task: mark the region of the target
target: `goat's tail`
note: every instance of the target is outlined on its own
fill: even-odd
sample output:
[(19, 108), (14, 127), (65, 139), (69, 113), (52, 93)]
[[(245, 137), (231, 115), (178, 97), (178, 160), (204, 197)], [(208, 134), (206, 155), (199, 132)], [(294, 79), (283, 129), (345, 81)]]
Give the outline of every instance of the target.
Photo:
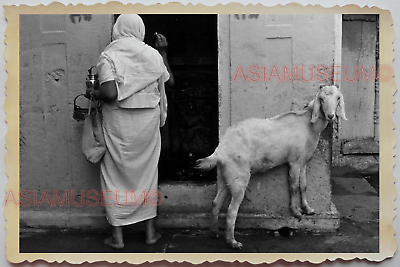
[(204, 170), (209, 170), (213, 168), (218, 164), (219, 160), (216, 154), (214, 153), (208, 157), (201, 159), (197, 160), (197, 168)]

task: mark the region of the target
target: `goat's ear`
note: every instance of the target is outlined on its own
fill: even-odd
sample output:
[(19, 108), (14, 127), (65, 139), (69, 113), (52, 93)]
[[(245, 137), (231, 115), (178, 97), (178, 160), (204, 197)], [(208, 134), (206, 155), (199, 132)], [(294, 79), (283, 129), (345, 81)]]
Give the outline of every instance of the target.
[(321, 105), (320, 102), (319, 93), (313, 101), (313, 109), (311, 119), (311, 123), (315, 123), (318, 120), (319, 116), (320, 109)]
[(347, 120), (345, 113), (345, 107), (343, 95), (341, 95), (340, 98), (337, 111), (338, 116), (345, 120)]

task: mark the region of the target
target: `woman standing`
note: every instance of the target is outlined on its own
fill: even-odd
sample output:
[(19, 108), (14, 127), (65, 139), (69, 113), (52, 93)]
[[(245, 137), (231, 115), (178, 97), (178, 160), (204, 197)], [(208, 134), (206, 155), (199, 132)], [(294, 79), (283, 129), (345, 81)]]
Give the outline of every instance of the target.
[(161, 235), (155, 232), (154, 221), (156, 215), (158, 201), (153, 198), (158, 196), (158, 164), (161, 147), (160, 127), (165, 123), (166, 113), (166, 101), (164, 83), (174, 84), (173, 78), (170, 74), (165, 52), (167, 44), (164, 36), (157, 34), (156, 46), (161, 53), (144, 43), (145, 29), (142, 19), (138, 15), (124, 14), (118, 17), (113, 29), (113, 41), (101, 54), (97, 65), (99, 76), (100, 90), (87, 89), (87, 95), (91, 95), (96, 99), (103, 101), (103, 129), (107, 150), (101, 162), (101, 186), (107, 219), (112, 226), (112, 236), (103, 241), (108, 245), (117, 249), (124, 248), (122, 226), (146, 221), (146, 244), (155, 244)]

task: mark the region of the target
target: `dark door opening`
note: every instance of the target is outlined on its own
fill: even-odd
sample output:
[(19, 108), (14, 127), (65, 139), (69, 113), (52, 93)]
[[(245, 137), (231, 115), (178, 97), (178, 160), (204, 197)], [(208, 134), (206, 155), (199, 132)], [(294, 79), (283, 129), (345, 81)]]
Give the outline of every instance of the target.
[(211, 155), (218, 144), (218, 54), (217, 15), (199, 14), (145, 14), (141, 16), (146, 28), (145, 43), (154, 47), (155, 39), (155, 31), (167, 37), (168, 45), (168, 60), (175, 79), (175, 86), (166, 89), (168, 101), (168, 117), (166, 125), (161, 129), (162, 141), (162, 148), (159, 165), (159, 182), (173, 181), (209, 182), (215, 181), (216, 171), (204, 172), (196, 169), (196, 160)]

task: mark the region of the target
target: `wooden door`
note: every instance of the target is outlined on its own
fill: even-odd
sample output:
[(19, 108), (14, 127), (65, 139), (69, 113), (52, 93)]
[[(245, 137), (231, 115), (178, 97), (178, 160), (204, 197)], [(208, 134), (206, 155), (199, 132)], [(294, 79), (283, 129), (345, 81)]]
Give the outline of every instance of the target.
[(352, 156), (364, 156), (368, 155), (379, 156), (379, 86), (377, 78), (378, 60), (379, 53), (378, 52), (378, 15), (355, 15), (343, 15), (343, 22), (342, 31), (343, 35), (342, 44), (342, 71), (341, 88), (345, 101), (347, 121), (343, 121), (339, 133), (339, 137), (341, 148), (341, 157)]

